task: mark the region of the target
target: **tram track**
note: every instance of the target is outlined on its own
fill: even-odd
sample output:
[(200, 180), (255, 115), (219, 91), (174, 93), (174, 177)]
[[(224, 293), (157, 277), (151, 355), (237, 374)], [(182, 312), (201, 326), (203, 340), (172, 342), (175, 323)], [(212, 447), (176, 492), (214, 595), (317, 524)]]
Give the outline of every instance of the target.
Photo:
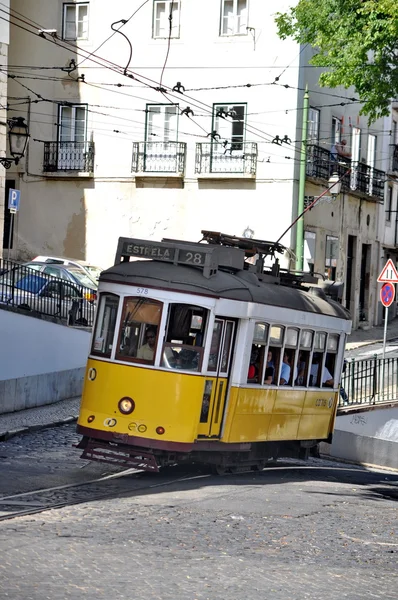
[[(154, 475), (132, 469), (128, 469), (115, 474), (108, 475), (84, 482), (67, 484), (0, 497), (0, 522), (26, 516), (38, 514), (46, 511), (60, 509), (68, 506), (108, 499), (116, 496), (122, 498), (143, 491), (165, 486), (184, 481), (212, 476), (208, 474), (199, 474), (190, 475), (192, 469), (185, 468), (180, 477), (166, 475), (166, 479), (160, 482), (154, 483), (147, 482), (142, 485), (132, 485), (132, 481), (138, 481), (142, 478), (154, 480)], [(106, 490), (102, 489), (105, 485)]]

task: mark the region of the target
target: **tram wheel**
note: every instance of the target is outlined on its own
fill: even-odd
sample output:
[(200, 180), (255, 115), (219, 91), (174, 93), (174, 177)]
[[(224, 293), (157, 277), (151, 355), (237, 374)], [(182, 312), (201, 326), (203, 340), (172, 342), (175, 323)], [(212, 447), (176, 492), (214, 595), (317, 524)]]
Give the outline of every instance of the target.
[(228, 473), (228, 469), (223, 465), (212, 465), (212, 470), (213, 474), (220, 476), (223, 476), (227, 474)]

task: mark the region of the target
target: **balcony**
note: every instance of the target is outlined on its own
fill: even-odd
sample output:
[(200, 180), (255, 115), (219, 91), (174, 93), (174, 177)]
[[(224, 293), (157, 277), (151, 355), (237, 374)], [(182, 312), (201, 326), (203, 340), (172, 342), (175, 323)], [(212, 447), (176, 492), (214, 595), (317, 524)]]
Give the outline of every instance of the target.
[(215, 173), (255, 176), (257, 164), (257, 144), (250, 142), (241, 142), (230, 144), (226, 147), (223, 143), (213, 142), (207, 143), (196, 143), (196, 155), (195, 172), (199, 174), (217, 174)]
[(182, 177), (185, 171), (186, 149), (186, 144), (181, 142), (133, 142), (132, 167), (132, 172), (137, 173), (160, 174), (174, 174)]
[(385, 172), (372, 167), (363, 163), (356, 163), (345, 157), (338, 157), (338, 161), (332, 160), (331, 153), (327, 150), (319, 146), (313, 145), (309, 145), (307, 151), (307, 156), (306, 175), (313, 178), (328, 181), (332, 173), (337, 173), (342, 179), (342, 192), (348, 192), (353, 191), (371, 198), (380, 202), (384, 202), (384, 192), (386, 176)]
[(44, 151), (43, 172), (59, 172), (61, 171), (91, 173), (94, 171), (94, 142), (44, 142)]

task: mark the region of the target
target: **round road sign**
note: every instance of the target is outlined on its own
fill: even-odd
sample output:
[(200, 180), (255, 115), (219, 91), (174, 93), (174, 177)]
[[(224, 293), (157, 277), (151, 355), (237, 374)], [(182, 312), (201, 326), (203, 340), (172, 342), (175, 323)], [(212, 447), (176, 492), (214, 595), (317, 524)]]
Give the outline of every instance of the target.
[(381, 289), (380, 294), (380, 298), (383, 305), (383, 306), (388, 307), (391, 305), (394, 300), (395, 296), (395, 288), (393, 284), (391, 283), (384, 283)]

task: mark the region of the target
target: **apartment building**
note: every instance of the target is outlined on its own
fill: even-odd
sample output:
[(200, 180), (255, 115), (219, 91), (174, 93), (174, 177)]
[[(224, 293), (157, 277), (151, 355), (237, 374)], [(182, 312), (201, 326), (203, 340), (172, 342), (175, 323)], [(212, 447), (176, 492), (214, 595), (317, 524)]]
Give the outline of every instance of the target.
[[(287, 230), (280, 241), (289, 249), (281, 259), (282, 266), (294, 265), (298, 245), (303, 247), (303, 268), (345, 285), (341, 300), (353, 313), (355, 325), (372, 325), (381, 317), (375, 279), (389, 241), (384, 244), (387, 218), (384, 212), (385, 183), (391, 159), (391, 139), (384, 119), (368, 127), (351, 90), (327, 90), (317, 87), (319, 70), (309, 67), (310, 50), (277, 38), (272, 5), (260, 0), (149, 0), (145, 3), (117, 0), (111, 7), (106, 1), (11, 0), (11, 32), (8, 101), (9, 116), (21, 116), (28, 120), (31, 138), (25, 159), (7, 173), (7, 187), (21, 189), (21, 204), (12, 236), (12, 257), (23, 259), (39, 254), (54, 254), (86, 259), (106, 267), (112, 264), (117, 239), (120, 235), (157, 239), (165, 237), (200, 240), (202, 228), (276, 241)], [(327, 188), (328, 180), (335, 170), (344, 177), (342, 191), (334, 200), (330, 194), (305, 214), (302, 240), (297, 239), (297, 227), (288, 228), (298, 214), (300, 203), (300, 166), (303, 137), (303, 100), (306, 84), (309, 92), (305, 195), (307, 205)], [(333, 146), (345, 138), (351, 156), (334, 163)], [(392, 182), (389, 215), (395, 221), (396, 191)], [(292, 1), (278, 1), (277, 11), (284, 11)]]

